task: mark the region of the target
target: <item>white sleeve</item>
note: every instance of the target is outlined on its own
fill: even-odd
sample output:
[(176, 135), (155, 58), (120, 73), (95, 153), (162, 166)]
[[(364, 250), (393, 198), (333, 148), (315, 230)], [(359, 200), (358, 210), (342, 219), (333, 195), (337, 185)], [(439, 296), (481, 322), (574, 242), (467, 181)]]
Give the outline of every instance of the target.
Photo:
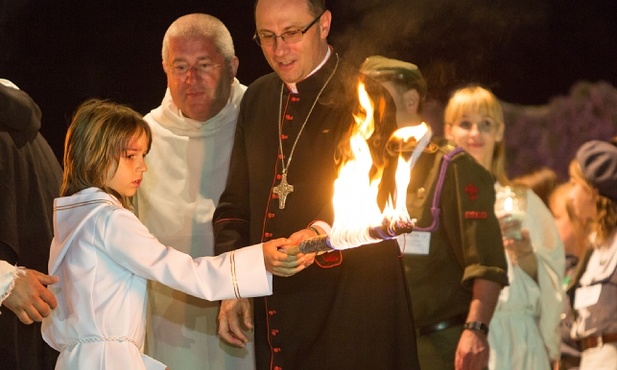
[(3, 260), (0, 260), (0, 307), (4, 301), (10, 294), (14, 286), (14, 282), (17, 276), (21, 274), (25, 273), (23, 269), (16, 266), (14, 266)]
[(555, 361), (560, 355), (559, 347), (561, 338), (559, 326), (564, 302), (564, 295), (562, 283), (565, 270), (565, 253), (562, 241), (556, 227), (554, 218), (548, 209), (537, 195), (528, 189), (527, 200), (527, 210), (529, 222), (524, 223), (524, 227), (528, 229), (537, 260), (538, 272), (538, 283), (541, 295), (541, 311), (538, 325), (550, 358)]
[(174, 289), (211, 301), (234, 298), (245, 298), (272, 294), (272, 274), (266, 271), (262, 244), (258, 244), (222, 254), (218, 256), (193, 258), (189, 255), (161, 244), (131, 212), (124, 210), (117, 210), (112, 212), (102, 233), (106, 253), (118, 263), (138, 275), (147, 279), (158, 281)]

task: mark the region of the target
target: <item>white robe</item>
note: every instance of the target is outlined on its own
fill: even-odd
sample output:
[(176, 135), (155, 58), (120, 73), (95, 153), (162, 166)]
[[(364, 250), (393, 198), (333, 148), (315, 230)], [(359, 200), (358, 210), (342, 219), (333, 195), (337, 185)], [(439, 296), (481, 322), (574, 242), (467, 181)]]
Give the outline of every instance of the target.
[[(137, 195), (137, 213), (139, 218), (159, 240), (193, 256), (213, 255), (212, 216), (225, 185), (240, 102), (246, 87), (234, 80), (229, 101), (222, 111), (206, 122), (200, 122), (184, 117), (173, 101), (168, 89), (160, 106), (144, 117), (154, 132), (152, 147), (146, 158), (148, 169)], [(148, 317), (145, 352), (163, 361), (172, 369), (192, 370), (203, 369), (207, 363), (207, 368), (249, 370), (254, 368), (254, 358), (252, 341), (243, 349), (232, 347), (222, 342), (217, 335), (218, 303), (208, 302), (177, 292), (157, 283), (149, 283)]]
[(538, 282), (534, 281), (530, 276), (508, 258), (508, 272), (510, 285), (502, 289), (494, 315), (490, 324), (489, 339), (490, 350), (489, 369), (496, 370), (504, 369), (519, 370), (550, 369), (550, 360), (557, 360), (560, 355), (560, 338), (559, 325), (564, 299), (562, 284), (565, 265), (565, 256), (564, 247), (556, 228), (554, 218), (542, 201), (533, 191), (528, 189), (526, 214), (522, 227), (529, 231), (532, 245), (537, 259)]
[(50, 274), (59, 276), (59, 282), (49, 287), (58, 300), (58, 307), (42, 322), (43, 339), (52, 347), (61, 352), (55, 369), (69, 370), (126, 369), (137, 370), (164, 369), (165, 365), (140, 353), (144, 338), (147, 280), (158, 281), (171, 287), (208, 300), (217, 300), (241, 296), (248, 297), (272, 294), (272, 275), (265, 270), (262, 248), (260, 244), (236, 251), (235, 255), (225, 254), (215, 257), (194, 258), (160, 243), (137, 218), (133, 213), (122, 207), (116, 198), (96, 188), (89, 188), (69, 197), (57, 198), (54, 203), (54, 237), (51, 247), (49, 265)]

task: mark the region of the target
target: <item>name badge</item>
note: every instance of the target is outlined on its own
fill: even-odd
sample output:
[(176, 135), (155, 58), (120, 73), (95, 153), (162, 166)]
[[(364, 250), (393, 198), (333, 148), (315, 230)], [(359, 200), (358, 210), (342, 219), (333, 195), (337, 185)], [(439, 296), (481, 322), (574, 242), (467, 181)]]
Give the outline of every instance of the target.
[(429, 255), (429, 249), (431, 234), (430, 232), (420, 231), (413, 231), (413, 232), (406, 234), (399, 235), (397, 238), (398, 243), (401, 250), (403, 254), (418, 255)]
[(591, 306), (597, 303), (599, 299), (602, 288), (602, 284), (594, 284), (594, 285), (583, 287), (577, 288), (575, 292), (575, 299), (573, 307), (577, 310), (583, 308)]

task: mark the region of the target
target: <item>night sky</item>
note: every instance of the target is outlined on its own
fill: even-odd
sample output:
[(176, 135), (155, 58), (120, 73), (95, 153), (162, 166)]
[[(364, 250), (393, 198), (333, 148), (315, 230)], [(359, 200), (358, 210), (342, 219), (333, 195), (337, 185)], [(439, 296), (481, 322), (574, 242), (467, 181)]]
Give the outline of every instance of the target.
[[(418, 65), (428, 80), (430, 97), (443, 103), (452, 89), (466, 83), (479, 82), (491, 88), (502, 101), (526, 105), (544, 105), (553, 97), (568, 94), (573, 84), (580, 80), (605, 81), (617, 87), (617, 3), (613, 0), (564, 1), (528, 0), (499, 1), (469, 0), (395, 0), (339, 0), (326, 2), (334, 17), (329, 41), (344, 58), (357, 66), (367, 55), (378, 54), (408, 60)], [(240, 63), (238, 78), (245, 84), (270, 71), (259, 48), (251, 39), (254, 29), (253, 0), (158, 0), (144, 1), (118, 0), (100, 1), (56, 0), (50, 1), (0, 0), (0, 78), (7, 78), (29, 93), (40, 106), (43, 113), (43, 134), (60, 158), (65, 131), (74, 109), (84, 100), (91, 97), (108, 98), (131, 106), (143, 114), (159, 105), (165, 91), (165, 78), (161, 65), (161, 42), (165, 31), (171, 22), (183, 14), (202, 12), (217, 16), (227, 25), (234, 39)]]

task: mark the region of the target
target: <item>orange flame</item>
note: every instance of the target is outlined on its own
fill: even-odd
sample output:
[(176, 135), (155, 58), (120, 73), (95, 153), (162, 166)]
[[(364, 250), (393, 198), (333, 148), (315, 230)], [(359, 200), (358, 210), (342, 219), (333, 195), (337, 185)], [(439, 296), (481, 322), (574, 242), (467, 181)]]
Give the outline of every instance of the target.
[[(396, 185), (396, 194), (395, 215), (401, 215), (408, 218), (410, 217), (407, 211), (406, 202), (407, 187), (408, 187), (411, 177), (412, 155), (408, 152), (401, 151), (398, 158), (397, 168), (395, 177)], [(427, 123), (422, 122), (420, 125), (403, 127), (399, 129), (392, 134), (392, 137), (401, 143), (405, 143), (413, 139), (417, 143), (429, 130)]]
[[(380, 177), (371, 179), (370, 172), (373, 165), (373, 159), (367, 141), (375, 130), (373, 118), (374, 105), (361, 81), (358, 86), (358, 94), (362, 115), (354, 115), (356, 125), (350, 138), (351, 155), (347, 161), (341, 165), (338, 177), (334, 185), (334, 192), (333, 201), (335, 218), (330, 236), (331, 243), (338, 249), (349, 248), (381, 241), (368, 235), (366, 229), (383, 224), (384, 220), (410, 220), (406, 205), (406, 192), (410, 180), (411, 164), (411, 158), (404, 158), (399, 156), (395, 178), (396, 182), (396, 204), (393, 208), (390, 203), (382, 213), (377, 202), (377, 197), (382, 171), (378, 171)], [(401, 129), (400, 135), (403, 140), (408, 135), (418, 136), (420, 129), (414, 131)], [(428, 128), (423, 125), (424, 133)]]

